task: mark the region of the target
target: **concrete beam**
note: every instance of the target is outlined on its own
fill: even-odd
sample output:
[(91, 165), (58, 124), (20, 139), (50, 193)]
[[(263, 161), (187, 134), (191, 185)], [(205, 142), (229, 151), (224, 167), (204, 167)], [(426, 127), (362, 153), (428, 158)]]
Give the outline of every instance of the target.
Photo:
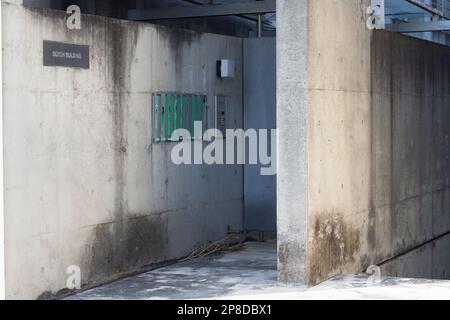
[(427, 4), (420, 0), (405, 0), (408, 2), (428, 12), (441, 17), (444, 17), (444, 12)]
[(391, 24), (386, 26), (386, 29), (394, 32), (405, 33), (427, 32), (440, 31), (450, 31), (450, 20), (442, 20), (438, 21), (422, 22), (407, 23)]
[(161, 20), (210, 17), (225, 16), (252, 14), (261, 14), (275, 12), (276, 10), (276, 4), (275, 0), (265, 0), (263, 1), (259, 1), (236, 3), (208, 5), (188, 6), (183, 6), (160, 8), (151, 8), (143, 10), (130, 10), (127, 17), (131, 20), (142, 21)]

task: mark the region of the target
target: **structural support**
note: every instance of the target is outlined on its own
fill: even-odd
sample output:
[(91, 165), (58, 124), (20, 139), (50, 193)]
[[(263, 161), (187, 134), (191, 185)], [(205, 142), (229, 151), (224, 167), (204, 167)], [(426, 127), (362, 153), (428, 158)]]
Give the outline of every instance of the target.
[[(3, 115), (3, 80), (2, 76), (3, 76), (2, 70), (3, 64), (3, 50), (0, 50), (0, 300), (4, 300), (6, 296), (5, 295), (5, 252), (4, 247), (5, 243), (4, 239), (4, 201), (3, 196), (4, 192), (3, 187)], [(0, 2), (0, 45), (3, 49), (2, 30), (2, 6)]]
[(260, 38), (262, 37), (263, 23), (263, 16), (262, 14), (258, 14), (257, 17), (257, 37)]
[(440, 17), (444, 17), (444, 12), (427, 4), (420, 0), (408, 0), (406, 1), (428, 12), (438, 16)]
[(394, 32), (405, 33), (425, 32), (446, 31), (450, 31), (450, 20), (438, 20), (440, 21), (421, 22), (407, 23), (391, 24), (386, 26), (386, 29)]
[(277, 218), (278, 240), (278, 266), (279, 280), (284, 283), (307, 284), (307, 205), (307, 129), (308, 121), (307, 98), (307, 59), (308, 43), (307, 39), (308, 29), (307, 17), (309, 0), (277, 0), (277, 126), (278, 132), (277, 153), (278, 163), (277, 186)]
[(266, 0), (262, 1), (258, 1), (222, 4), (210, 5), (188, 6), (183, 6), (160, 8), (153, 8), (142, 10), (130, 10), (127, 17), (131, 20), (144, 21), (176, 19), (191, 18), (198, 18), (220, 16), (226, 16), (252, 14), (258, 14), (271, 13), (276, 11), (276, 4), (275, 0)]

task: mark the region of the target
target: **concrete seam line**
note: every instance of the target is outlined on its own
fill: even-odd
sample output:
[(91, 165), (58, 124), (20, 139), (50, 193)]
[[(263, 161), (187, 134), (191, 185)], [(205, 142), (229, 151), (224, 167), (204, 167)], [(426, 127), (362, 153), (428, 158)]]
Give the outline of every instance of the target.
[(430, 244), (446, 237), (450, 235), (450, 231), (448, 231), (444, 233), (419, 245), (413, 247), (402, 253), (390, 258), (385, 260), (378, 264), (376, 265), (381, 266), (385, 265), (388, 263), (393, 261), (406, 255), (422, 248)]

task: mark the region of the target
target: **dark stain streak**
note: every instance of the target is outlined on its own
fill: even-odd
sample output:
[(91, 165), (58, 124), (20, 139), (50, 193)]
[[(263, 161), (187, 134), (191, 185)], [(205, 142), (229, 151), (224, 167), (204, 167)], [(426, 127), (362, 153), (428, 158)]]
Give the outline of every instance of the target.
[(310, 257), (308, 267), (308, 276), (310, 285), (314, 285), (323, 281), (341, 272), (346, 265), (356, 261), (355, 256), (359, 251), (361, 243), (360, 235), (360, 231), (351, 227), (344, 219), (342, 213), (328, 213), (316, 215), (313, 222), (313, 239), (310, 245)]
[(303, 262), (306, 256), (306, 251), (304, 247), (299, 243), (295, 241), (279, 241), (278, 252), (278, 259), (279, 281), (286, 283), (293, 283), (298, 284), (306, 282), (306, 267), (301, 270), (296, 268), (300, 265), (304, 265)]
[(179, 88), (180, 87), (179, 82), (183, 68), (184, 63), (183, 58), (183, 48), (187, 47), (191, 47), (192, 43), (199, 41), (202, 36), (201, 33), (185, 30), (166, 27), (165, 26), (155, 25), (155, 27), (158, 33), (159, 37), (167, 41), (170, 47), (170, 51), (172, 55), (175, 62), (175, 71), (176, 87)]
[[(152, 215), (140, 218), (130, 219), (123, 221), (118, 221), (112, 224), (97, 226), (95, 234), (95, 240), (89, 251), (89, 260), (87, 264), (89, 265), (88, 284), (93, 283), (102, 282), (122, 274), (136, 271), (147, 265), (155, 264), (168, 259), (167, 255), (168, 237), (168, 217), (166, 213), (162, 215)], [(116, 233), (120, 230), (122, 233), (120, 236)]]
[(139, 29), (138, 25), (131, 26), (121, 21), (112, 21), (107, 24), (106, 48), (109, 48), (110, 52), (105, 52), (105, 57), (107, 61), (107, 69), (108, 81), (112, 84), (113, 96), (111, 100), (112, 110), (113, 144), (111, 148), (114, 160), (114, 172), (115, 196), (112, 223), (97, 225), (96, 227), (90, 247), (86, 248), (85, 259), (86, 274), (83, 281), (85, 285), (105, 282), (120, 275), (139, 270), (144, 266), (154, 264), (168, 259), (168, 219), (167, 214), (144, 216), (130, 219), (131, 214), (128, 209), (126, 180), (127, 174), (128, 140), (126, 126), (126, 121), (129, 110), (128, 100), (130, 89), (130, 68), (134, 61)]

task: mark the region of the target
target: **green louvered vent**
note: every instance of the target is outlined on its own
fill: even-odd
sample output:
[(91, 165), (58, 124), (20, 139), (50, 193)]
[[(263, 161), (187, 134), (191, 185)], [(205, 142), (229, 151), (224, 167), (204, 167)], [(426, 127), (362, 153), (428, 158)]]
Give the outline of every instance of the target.
[[(153, 142), (180, 141), (180, 139), (172, 139), (173, 132), (178, 129), (185, 129), (189, 132), (192, 139), (194, 138), (194, 123), (201, 121), (203, 125), (202, 131), (203, 134), (207, 127), (207, 97), (204, 95), (173, 93), (154, 93), (152, 96), (153, 122)], [(189, 137), (182, 137), (185, 139)]]

